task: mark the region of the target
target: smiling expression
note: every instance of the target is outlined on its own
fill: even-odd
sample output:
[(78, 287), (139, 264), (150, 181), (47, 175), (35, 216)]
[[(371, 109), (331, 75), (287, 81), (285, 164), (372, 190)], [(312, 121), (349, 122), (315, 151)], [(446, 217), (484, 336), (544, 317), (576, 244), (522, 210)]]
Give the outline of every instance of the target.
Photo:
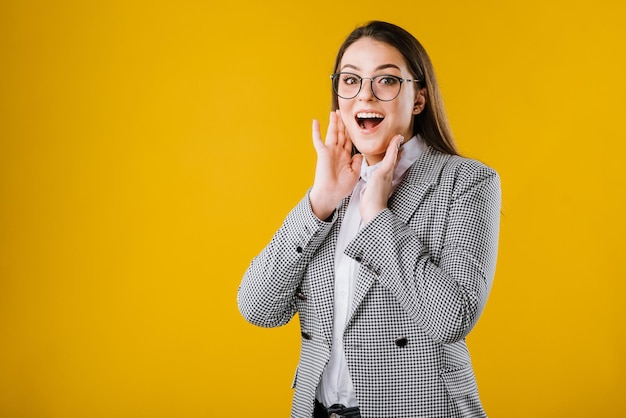
[[(348, 135), (356, 147), (365, 157), (370, 166), (382, 160), (390, 141), (395, 135), (400, 134), (407, 140), (413, 136), (413, 116), (421, 112), (425, 103), (425, 89), (418, 89), (418, 84), (413, 82), (404, 82), (398, 96), (390, 101), (380, 101), (373, 95), (369, 79), (364, 79), (361, 90), (357, 96), (351, 99), (338, 99), (340, 112)], [(406, 79), (416, 78), (409, 72), (405, 59), (397, 49), (387, 44), (368, 37), (362, 37), (346, 49), (337, 71), (353, 73), (366, 78), (381, 75), (391, 75)]]

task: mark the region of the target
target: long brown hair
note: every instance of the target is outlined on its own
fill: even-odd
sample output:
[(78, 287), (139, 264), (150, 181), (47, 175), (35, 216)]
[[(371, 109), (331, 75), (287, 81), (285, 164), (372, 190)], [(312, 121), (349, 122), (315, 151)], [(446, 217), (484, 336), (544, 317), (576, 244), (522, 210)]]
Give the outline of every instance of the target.
[[(457, 155), (458, 153), (450, 127), (447, 119), (443, 101), (431, 61), (426, 51), (417, 39), (405, 29), (390, 23), (379, 21), (371, 21), (362, 26), (356, 28), (345, 40), (338, 51), (333, 72), (337, 72), (343, 56), (348, 47), (362, 37), (370, 37), (378, 41), (383, 42), (397, 49), (404, 57), (414, 78), (420, 80), (420, 86), (427, 89), (427, 100), (424, 110), (420, 113), (414, 116), (413, 135), (418, 134), (432, 147), (444, 153)], [(339, 107), (337, 94), (332, 90), (332, 107), (334, 111)]]

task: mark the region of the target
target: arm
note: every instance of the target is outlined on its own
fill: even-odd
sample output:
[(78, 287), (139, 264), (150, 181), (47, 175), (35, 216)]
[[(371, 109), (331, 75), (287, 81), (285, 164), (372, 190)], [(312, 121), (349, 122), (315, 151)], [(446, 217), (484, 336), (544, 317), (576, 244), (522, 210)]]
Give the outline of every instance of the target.
[(445, 343), (457, 341), (465, 337), (475, 324), (486, 302), (494, 276), (497, 251), (501, 194), (499, 177), (493, 170), (474, 162), (466, 162), (457, 171), (448, 216), (441, 257), (437, 265), (433, 262), (425, 245), (419, 240), (415, 231), (401, 221), (388, 209), (383, 209), (368, 223), (347, 248), (346, 253), (354, 258), (359, 257), (375, 271), (379, 272), (378, 281), (392, 292), (411, 318), (435, 340)]
[(294, 295), (314, 254), (326, 237), (337, 217), (335, 210), (342, 200), (350, 194), (359, 178), (359, 174), (362, 156), (351, 156), (352, 144), (345, 134), (345, 128), (337, 112), (331, 112), (329, 127), (325, 141), (322, 141), (318, 121), (313, 120), (312, 131), (313, 144), (317, 154), (315, 181), (309, 193), (289, 214), (266, 248), (254, 259), (245, 274), (238, 292), (238, 304), (241, 314), (250, 322), (259, 326), (272, 327), (286, 324), (293, 316), (296, 310), (294, 299)]
[(296, 290), (299, 286), (307, 266), (318, 248), (326, 237), (336, 219), (336, 213), (329, 222), (320, 221), (314, 214), (307, 195), (289, 214), (268, 245), (252, 261), (245, 273), (238, 291), (238, 302), (239, 310), (246, 320), (253, 324), (264, 327), (274, 327), (286, 324), (296, 312), (294, 300)]

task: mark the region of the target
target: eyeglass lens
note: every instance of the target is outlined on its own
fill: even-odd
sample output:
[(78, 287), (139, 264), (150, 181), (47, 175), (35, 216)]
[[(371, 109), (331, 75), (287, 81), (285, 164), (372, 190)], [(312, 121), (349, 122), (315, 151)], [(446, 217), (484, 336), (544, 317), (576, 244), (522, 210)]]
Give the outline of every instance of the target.
[[(401, 80), (397, 77), (389, 75), (378, 75), (370, 79), (365, 77), (365, 80), (370, 80), (372, 92), (377, 99), (384, 101), (392, 100), (399, 94), (401, 87)], [(333, 79), (333, 87), (338, 96), (345, 99), (351, 99), (357, 96), (361, 90), (364, 79), (354, 74), (346, 73), (338, 73)]]

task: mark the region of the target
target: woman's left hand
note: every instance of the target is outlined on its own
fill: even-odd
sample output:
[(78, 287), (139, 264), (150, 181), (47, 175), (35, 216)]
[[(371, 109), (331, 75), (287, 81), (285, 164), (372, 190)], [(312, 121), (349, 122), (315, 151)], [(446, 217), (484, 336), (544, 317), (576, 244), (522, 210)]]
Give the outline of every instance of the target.
[(360, 210), (361, 217), (364, 223), (368, 223), (379, 213), (387, 207), (387, 203), (392, 191), (392, 183), (394, 170), (398, 160), (399, 151), (399, 147), (403, 139), (403, 135), (397, 135), (390, 141), (384, 157), (379, 166), (371, 175), (361, 199)]

